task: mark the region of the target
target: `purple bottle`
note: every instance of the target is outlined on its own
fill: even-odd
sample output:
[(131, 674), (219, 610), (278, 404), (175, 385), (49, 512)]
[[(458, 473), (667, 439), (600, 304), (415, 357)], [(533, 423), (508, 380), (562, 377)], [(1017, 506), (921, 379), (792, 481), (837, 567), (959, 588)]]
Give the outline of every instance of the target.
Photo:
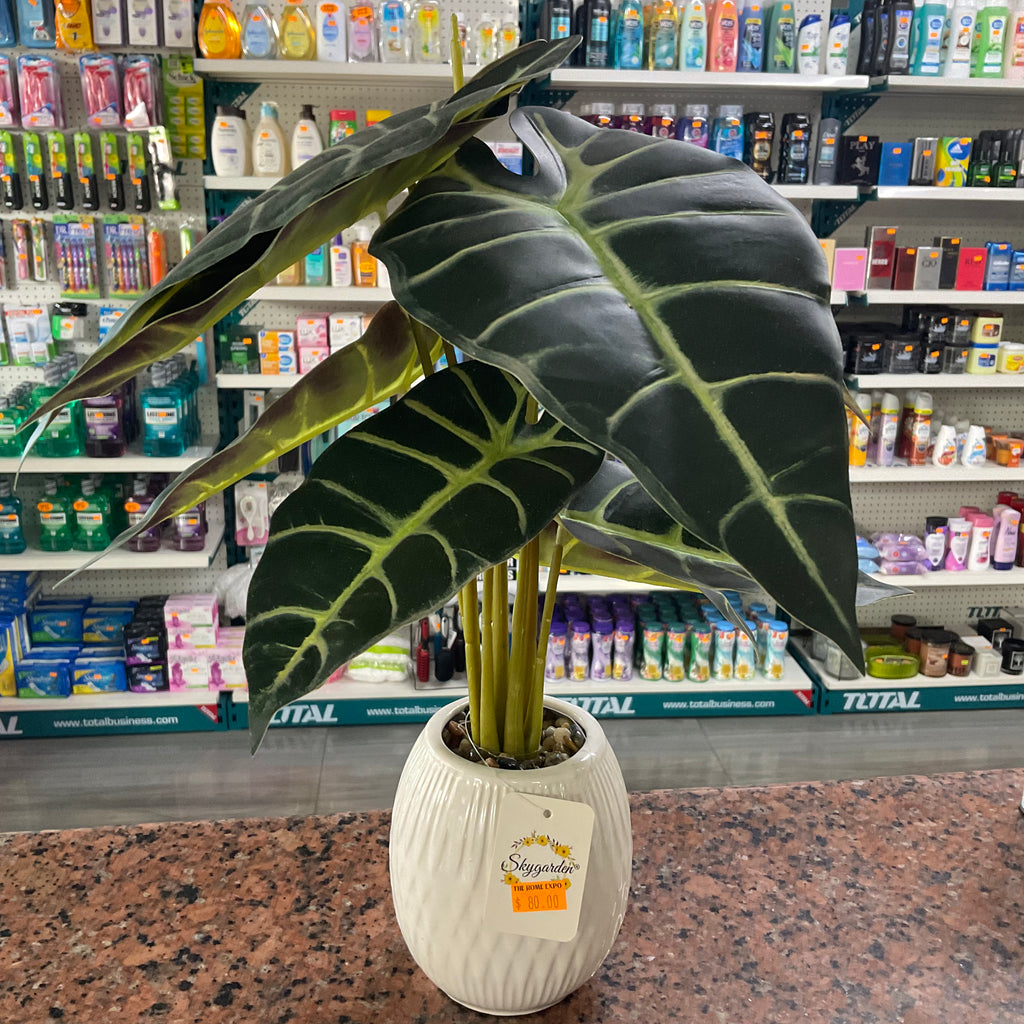
[(127, 449), (127, 436), (125, 428), (125, 404), (122, 392), (119, 391), (108, 395), (85, 399), (81, 403), (86, 433), (85, 448), (87, 456), (95, 458), (115, 458), (124, 455)]
[(644, 133), (645, 109), (643, 104), (629, 103), (622, 103), (619, 115), (615, 118), (613, 127), (637, 133)]
[[(134, 478), (132, 496), (125, 504), (129, 527), (135, 526), (142, 521), (151, 506), (155, 496), (152, 492), (145, 477)], [(128, 549), (141, 552), (150, 552), (160, 550), (162, 531), (159, 523), (144, 530), (126, 543)]]
[(581, 119), (598, 127), (609, 128), (615, 127), (614, 105), (610, 103), (593, 103), (584, 105)]
[(602, 617), (594, 620), (594, 631), (592, 637), (592, 655), (590, 667), (590, 679), (597, 681), (612, 679), (614, 629), (611, 619)]
[(173, 518), (174, 545), (177, 550), (184, 551), (202, 551), (205, 547), (207, 528), (204, 502), (199, 505)]
[(674, 104), (654, 104), (651, 113), (644, 118), (644, 133), (657, 137), (671, 139), (676, 138), (676, 108)]

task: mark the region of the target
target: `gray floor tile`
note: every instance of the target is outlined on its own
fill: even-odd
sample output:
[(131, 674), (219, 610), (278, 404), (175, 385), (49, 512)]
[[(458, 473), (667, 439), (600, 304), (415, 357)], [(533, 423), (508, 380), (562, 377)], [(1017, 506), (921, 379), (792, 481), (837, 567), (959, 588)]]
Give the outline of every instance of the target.
[(389, 725), (385, 726), (363, 726), (329, 730), (327, 734), (316, 813), (378, 809), (391, 806), (405, 759), (421, 729), (421, 725)]

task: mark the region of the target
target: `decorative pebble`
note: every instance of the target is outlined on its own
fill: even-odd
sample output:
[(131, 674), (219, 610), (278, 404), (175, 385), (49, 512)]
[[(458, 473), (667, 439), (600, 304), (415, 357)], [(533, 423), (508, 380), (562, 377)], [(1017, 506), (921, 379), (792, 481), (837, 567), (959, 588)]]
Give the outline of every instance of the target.
[(504, 752), (495, 754), (486, 751), (478, 752), (469, 735), (469, 724), (466, 718), (453, 719), (445, 727), (442, 734), (443, 740), (448, 747), (467, 760), (506, 770), (530, 770), (553, 766), (564, 762), (581, 749), (586, 741), (585, 731), (575, 722), (568, 718), (545, 711), (542, 732), (541, 749), (532, 756), (520, 761)]
[(521, 766), (518, 760), (513, 757), (505, 755), (500, 755), (496, 760), (497, 767), (504, 769), (519, 770)]

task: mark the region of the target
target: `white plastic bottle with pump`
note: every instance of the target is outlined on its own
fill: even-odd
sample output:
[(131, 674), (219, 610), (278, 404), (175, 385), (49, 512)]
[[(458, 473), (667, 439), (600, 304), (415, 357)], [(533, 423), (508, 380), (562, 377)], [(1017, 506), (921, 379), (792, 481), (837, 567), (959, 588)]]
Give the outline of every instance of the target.
[(272, 177), (281, 177), (289, 172), (287, 144), (278, 120), (278, 112), (277, 103), (265, 102), (260, 105), (260, 120), (254, 132), (252, 151), (252, 172), (255, 176)]
[(970, 74), (970, 63), (977, 7), (976, 0), (954, 0), (952, 10), (948, 18), (947, 48), (942, 71), (942, 77), (967, 78)]
[(215, 119), (211, 134), (211, 156), (215, 174), (220, 177), (248, 176), (252, 173), (251, 160), (251, 138), (246, 122), (245, 111), (232, 106), (217, 106)]
[(317, 155), (323, 151), (323, 142), (313, 114), (313, 107), (307, 104), (302, 106), (299, 120), (294, 128), (291, 143), (291, 165), (293, 169)]

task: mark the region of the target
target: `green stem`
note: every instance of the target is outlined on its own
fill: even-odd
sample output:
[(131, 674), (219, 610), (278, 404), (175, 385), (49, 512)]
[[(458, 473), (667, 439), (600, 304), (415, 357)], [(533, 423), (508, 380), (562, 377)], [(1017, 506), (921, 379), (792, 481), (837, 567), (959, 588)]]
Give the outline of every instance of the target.
[(459, 591), (459, 609), (466, 654), (466, 665), (470, 712), (471, 738), (478, 747), (481, 743), (480, 733), (481, 713), (480, 701), (481, 691), (481, 666), (479, 612), (476, 580), (473, 579)]
[(434, 372), (434, 366), (431, 351), (438, 337), (435, 332), (431, 332), (427, 329), (419, 329), (413, 328), (413, 334), (422, 370), (425, 377), (431, 376)]
[(533, 751), (526, 744), (528, 725), (527, 717), (530, 689), (532, 684), (536, 621), (537, 589), (539, 554), (539, 536), (525, 544), (519, 555), (519, 566), (512, 624), (512, 645), (506, 706), (504, 735), (505, 751), (514, 757), (523, 759)]
[(451, 13), (451, 28), (450, 49), (452, 69), (453, 87), (456, 92), (464, 86), (464, 74), (462, 56), (462, 49), (459, 38), (458, 20), (456, 14)]
[(549, 573), (545, 595), (543, 616), (539, 626), (537, 647), (532, 686), (530, 691), (527, 742), (528, 749), (535, 751), (540, 744), (543, 727), (543, 689), (548, 639), (555, 602), (564, 546), (570, 535), (563, 525), (559, 522), (550, 558)]
[(500, 752), (499, 736), (496, 723), (493, 660), (493, 608), (494, 594), (493, 575), (494, 571), (493, 567), (484, 571), (483, 588), (483, 617), (481, 653), (480, 718), (480, 747), (493, 753)]
[(508, 576), (506, 563), (494, 567), (493, 585), (494, 591), (492, 630), (492, 644), (494, 672), (494, 702), (496, 726), (499, 738), (505, 735), (506, 710), (509, 681), (509, 632), (508, 599)]
[(449, 367), (453, 367), (457, 365), (457, 359), (455, 347), (451, 343), (446, 340), (442, 340), (442, 344), (447, 366)]

